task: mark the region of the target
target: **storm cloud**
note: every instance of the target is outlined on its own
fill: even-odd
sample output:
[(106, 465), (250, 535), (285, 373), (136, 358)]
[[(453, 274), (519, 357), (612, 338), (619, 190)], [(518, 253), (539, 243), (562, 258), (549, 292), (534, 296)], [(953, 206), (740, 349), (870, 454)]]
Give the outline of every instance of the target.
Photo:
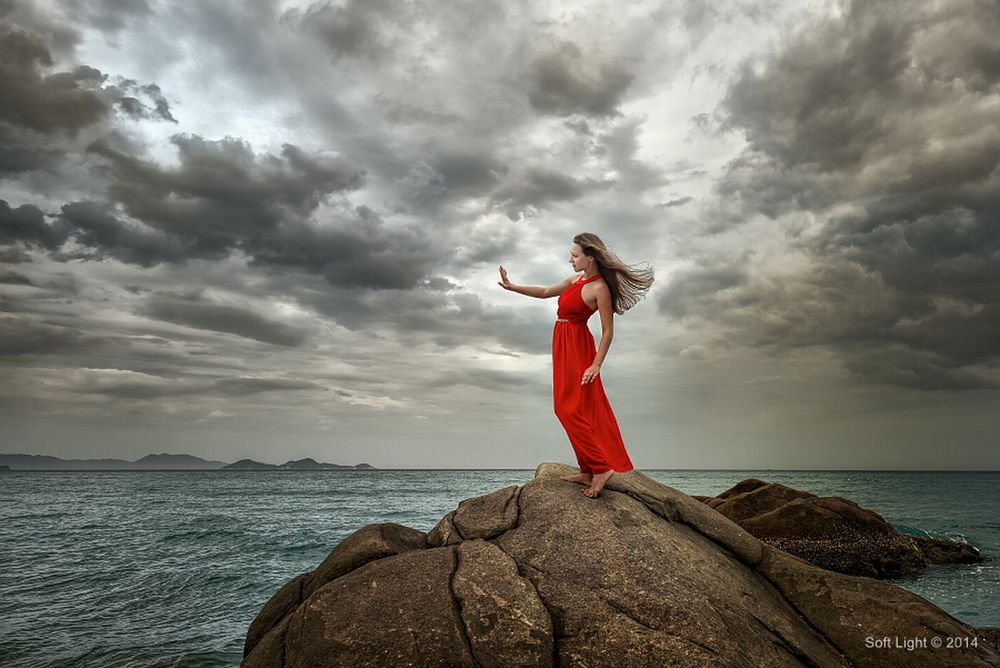
[(102, 132), (108, 130), (108, 123), (118, 115), (139, 119), (153, 119), (174, 122), (169, 103), (158, 86), (120, 77), (112, 77), (96, 68), (83, 64), (67, 69), (61, 69), (51, 50), (70, 40), (75, 31), (49, 28), (49, 35), (8, 23), (0, 9), (0, 88), (5, 92), (0, 100), (0, 174), (16, 174), (42, 169), (58, 169), (60, 159), (80, 148), (80, 142), (88, 141), (87, 132)]
[(585, 54), (577, 44), (568, 41), (560, 44), (557, 49), (538, 58), (532, 65), (532, 84), (528, 94), (532, 106), (539, 111), (559, 116), (567, 116), (578, 112), (586, 116), (605, 116), (616, 115), (621, 98), (632, 81), (632, 77), (621, 64), (613, 61), (603, 61), (598, 54)]
[(199, 293), (182, 295), (158, 294), (150, 297), (140, 310), (146, 316), (195, 328), (225, 332), (267, 343), (283, 346), (296, 346), (302, 344), (306, 337), (306, 332), (287, 323), (272, 319), (245, 306), (214, 302)]
[[(549, 351), (557, 301), (526, 298), (498, 287), (498, 264), (520, 285), (553, 285), (569, 277), (568, 246), (578, 232), (596, 232), (627, 263), (649, 262), (658, 277), (648, 300), (615, 321), (614, 345), (601, 372), (635, 461), (653, 467), (906, 467), (915, 451), (934, 452), (934, 434), (916, 423), (960, 425), (967, 467), (982, 466), (989, 456), (980, 437), (997, 424), (998, 238), (997, 9), (987, 2), (905, 3), (644, 0), (632, 3), (395, 3), (376, 1), (158, 3), (0, 2), (0, 205), (0, 400), (7, 447), (56, 455), (137, 457), (136, 448), (189, 452), (216, 459), (272, 459), (275, 443), (287, 444), (290, 456), (381, 466), (525, 467), (569, 454), (551, 410)], [(844, 451), (843, 442), (892, 446)], [(942, 465), (929, 453), (919, 464)]]
[(1000, 225), (1000, 126), (996, 121), (995, 97), (1000, 81), (995, 35), (1000, 28), (1000, 11), (992, 3), (970, 1), (915, 6), (906, 2), (853, 3), (843, 15), (805, 28), (777, 54), (758, 65), (746, 62), (730, 86), (724, 102), (726, 127), (743, 131), (749, 144), (743, 154), (731, 162), (716, 190), (721, 197), (738, 201), (731, 226), (761, 214), (787, 230), (789, 247), (807, 260), (799, 269), (774, 268), (772, 275), (747, 271), (738, 257), (718, 258), (693, 271), (676, 277), (672, 288), (661, 295), (661, 307), (676, 315), (690, 314), (721, 325), (728, 340), (759, 347), (820, 346), (837, 351), (846, 367), (865, 381), (927, 390), (1000, 387)]

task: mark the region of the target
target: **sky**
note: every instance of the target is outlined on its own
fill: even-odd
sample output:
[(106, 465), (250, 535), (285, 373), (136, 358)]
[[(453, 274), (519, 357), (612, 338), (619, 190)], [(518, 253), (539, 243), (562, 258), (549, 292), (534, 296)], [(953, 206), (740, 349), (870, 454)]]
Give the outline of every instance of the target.
[(619, 317), (601, 376), (635, 468), (810, 469), (1000, 469), (1000, 6), (990, 0), (845, 2), (792, 0), (612, 2), (357, 0), (322, 2), (0, 0), (0, 451), (74, 458), (138, 458), (153, 452), (188, 453), (225, 462), (248, 458), (277, 463), (296, 458), (388, 468), (532, 468), (542, 461), (576, 461), (552, 409), (550, 345), (557, 300), (525, 297), (497, 286), (501, 263), (516, 285), (552, 285), (571, 275), (569, 248), (575, 233), (597, 233), (625, 263), (652, 267), (656, 280), (644, 300)]

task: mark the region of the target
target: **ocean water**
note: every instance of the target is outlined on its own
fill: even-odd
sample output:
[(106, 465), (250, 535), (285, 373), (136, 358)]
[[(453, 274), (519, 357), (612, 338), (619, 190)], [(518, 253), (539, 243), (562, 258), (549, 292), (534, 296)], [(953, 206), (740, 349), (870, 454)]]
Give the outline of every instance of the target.
[[(354, 470), (322, 472), (13, 472), (0, 475), (0, 665), (38, 668), (48, 666), (238, 666), (246, 629), (265, 601), (289, 578), (314, 568), (340, 540), (365, 524), (394, 521), (426, 532), (463, 499), (531, 480), (532, 470)], [(665, 470), (643, 472), (688, 494), (714, 495), (751, 476), (819, 494), (843, 496), (879, 513), (900, 530), (969, 541), (987, 558), (974, 566), (936, 566), (919, 575), (892, 581), (921, 595), (962, 621), (977, 626), (1000, 626), (1000, 472), (920, 472), (682, 471)]]

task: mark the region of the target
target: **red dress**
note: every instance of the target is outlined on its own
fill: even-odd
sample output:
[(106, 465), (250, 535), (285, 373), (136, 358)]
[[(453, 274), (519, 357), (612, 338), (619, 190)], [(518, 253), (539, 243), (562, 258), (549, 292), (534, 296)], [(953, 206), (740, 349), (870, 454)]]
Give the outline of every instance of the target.
[(586, 385), (581, 383), (584, 371), (593, 363), (597, 353), (594, 338), (586, 323), (594, 311), (583, 300), (581, 293), (583, 284), (601, 277), (596, 274), (588, 279), (581, 279), (574, 283), (559, 296), (557, 316), (552, 341), (554, 411), (565, 430), (575, 452), (582, 473), (601, 473), (611, 469), (620, 472), (627, 472), (633, 468), (624, 446), (618, 425), (604, 390), (600, 375)]

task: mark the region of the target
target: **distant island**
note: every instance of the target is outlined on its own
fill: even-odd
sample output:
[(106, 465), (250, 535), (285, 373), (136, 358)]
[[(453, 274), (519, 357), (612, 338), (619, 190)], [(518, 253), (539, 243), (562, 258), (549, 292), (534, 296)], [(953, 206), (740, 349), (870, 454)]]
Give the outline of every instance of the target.
[(306, 458), (298, 460), (290, 460), (280, 465), (269, 464), (248, 459), (243, 459), (233, 463), (222, 466), (222, 470), (324, 470), (347, 469), (373, 469), (376, 468), (366, 463), (362, 463), (352, 466), (318, 462), (311, 458)]
[(311, 458), (291, 460), (279, 465), (244, 459), (231, 463), (205, 459), (187, 454), (162, 454), (151, 454), (134, 461), (110, 458), (98, 459), (65, 459), (46, 455), (0, 454), (0, 470), (19, 471), (73, 471), (78, 470), (101, 471), (188, 471), (201, 470), (241, 471), (254, 470), (297, 471), (335, 470), (375, 470), (372, 465), (361, 463), (353, 466), (318, 462)]

